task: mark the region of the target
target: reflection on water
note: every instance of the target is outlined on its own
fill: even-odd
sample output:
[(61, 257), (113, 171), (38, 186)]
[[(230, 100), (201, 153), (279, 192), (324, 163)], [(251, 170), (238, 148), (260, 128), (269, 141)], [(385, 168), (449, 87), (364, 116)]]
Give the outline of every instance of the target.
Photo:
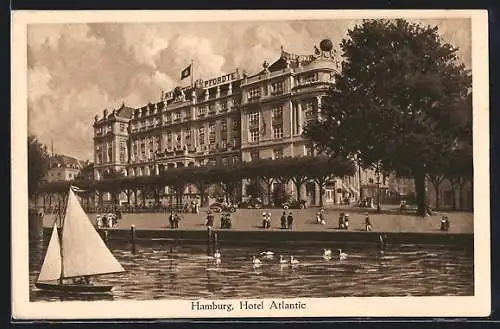
[[(30, 296), (32, 301), (71, 300), (113, 300), (132, 299), (136, 300), (198, 298), (209, 298), (332, 297), (463, 295), (473, 295), (473, 250), (448, 246), (394, 245), (389, 247), (384, 254), (380, 254), (374, 245), (344, 244), (329, 243), (319, 246), (276, 245), (258, 246), (218, 246), (222, 255), (220, 262), (213, 258), (205, 245), (181, 244), (169, 241), (142, 242), (136, 245), (136, 252), (132, 253), (129, 243), (110, 241), (108, 245), (127, 272), (99, 277), (96, 281), (114, 285), (113, 293), (105, 295), (65, 295), (43, 292), (34, 287), (48, 242), (30, 243)], [(262, 265), (257, 267), (252, 263), (252, 256), (271, 249), (276, 255), (271, 258), (261, 257)], [(280, 264), (279, 255), (285, 255), (287, 260), (291, 254), (300, 261), (298, 265)], [(331, 248), (334, 256), (329, 261), (322, 258), (322, 248)], [(338, 247), (349, 255), (346, 260), (340, 260), (334, 255)]]

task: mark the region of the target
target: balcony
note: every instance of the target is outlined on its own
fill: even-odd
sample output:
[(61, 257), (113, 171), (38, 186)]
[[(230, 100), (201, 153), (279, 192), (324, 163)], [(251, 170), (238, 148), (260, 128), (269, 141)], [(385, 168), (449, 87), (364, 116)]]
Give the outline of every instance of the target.
[(255, 95), (248, 97), (248, 102), (255, 102), (261, 99), (261, 95)]

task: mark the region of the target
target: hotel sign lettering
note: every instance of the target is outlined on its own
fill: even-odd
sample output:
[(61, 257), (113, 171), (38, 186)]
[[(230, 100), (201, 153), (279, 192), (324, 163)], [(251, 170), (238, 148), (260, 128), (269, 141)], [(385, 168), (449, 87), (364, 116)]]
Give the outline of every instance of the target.
[[(236, 72), (232, 72), (212, 79), (206, 80), (205, 81), (201, 79), (197, 80), (195, 84), (195, 86), (202, 88), (208, 88), (216, 86), (222, 84), (230, 82), (237, 79), (238, 76)], [(164, 94), (164, 98), (166, 99), (170, 99), (174, 98), (174, 91), (169, 91)], [(189, 86), (186, 86), (188, 87), (183, 87), (182, 90), (184, 92), (193, 87)]]
[(206, 88), (212, 87), (215, 86), (235, 80), (237, 77), (236, 72), (232, 72), (232, 73), (227, 74), (219, 77), (204, 81), (203, 83), (203, 87)]

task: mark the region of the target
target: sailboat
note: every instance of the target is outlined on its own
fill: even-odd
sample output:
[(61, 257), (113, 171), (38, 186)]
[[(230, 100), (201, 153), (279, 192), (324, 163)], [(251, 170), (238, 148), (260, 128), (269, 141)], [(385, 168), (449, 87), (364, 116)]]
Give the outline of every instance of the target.
[[(113, 255), (99, 235), (81, 206), (73, 190), (77, 188), (71, 186), (69, 189), (65, 213), (60, 224), (62, 229), (58, 230), (57, 220), (54, 224), (48, 247), (41, 270), (35, 285), (38, 289), (74, 293), (104, 293), (109, 292), (114, 288), (110, 285), (102, 285), (90, 283), (88, 279), (93, 276), (124, 272), (124, 268)], [(74, 279), (86, 279), (78, 282)]]

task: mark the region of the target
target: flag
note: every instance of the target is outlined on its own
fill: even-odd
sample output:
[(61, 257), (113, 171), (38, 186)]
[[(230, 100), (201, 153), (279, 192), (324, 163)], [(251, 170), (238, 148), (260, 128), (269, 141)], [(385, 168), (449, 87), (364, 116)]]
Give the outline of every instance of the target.
[(182, 80), (190, 76), (191, 74), (191, 70), (192, 64), (190, 64), (190, 65), (183, 70), (182, 69), (181, 76), (181, 80)]

